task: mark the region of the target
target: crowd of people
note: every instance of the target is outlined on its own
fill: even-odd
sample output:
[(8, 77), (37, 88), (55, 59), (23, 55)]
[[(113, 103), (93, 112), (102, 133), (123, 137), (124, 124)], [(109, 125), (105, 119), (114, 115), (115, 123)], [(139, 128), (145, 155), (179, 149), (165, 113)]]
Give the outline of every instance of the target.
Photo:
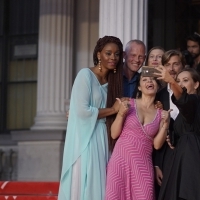
[[(196, 34), (187, 37), (187, 52), (190, 56), (189, 60), (185, 53), (174, 49), (166, 51), (161, 46), (154, 46), (146, 55), (146, 46), (141, 40), (132, 40), (127, 43), (124, 52), (122, 43), (119, 38), (112, 36), (104, 36), (97, 41), (93, 54), (94, 67), (85, 68), (79, 71), (74, 82), (71, 94), (70, 105), (64, 150), (61, 178), (58, 199), (63, 200), (162, 200), (195, 200), (200, 199), (200, 164), (198, 160), (200, 156), (200, 50), (200, 37)], [(138, 72), (143, 65), (158, 69), (150, 77)]]

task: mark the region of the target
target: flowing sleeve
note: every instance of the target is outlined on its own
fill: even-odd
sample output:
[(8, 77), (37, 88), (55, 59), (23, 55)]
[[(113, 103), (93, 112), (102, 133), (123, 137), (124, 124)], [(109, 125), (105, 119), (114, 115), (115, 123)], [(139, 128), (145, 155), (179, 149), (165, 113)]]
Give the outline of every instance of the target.
[(80, 71), (75, 80), (72, 91), (71, 98), (72, 103), (70, 105), (70, 111), (72, 106), (73, 109), (72, 112), (75, 112), (76, 116), (81, 119), (86, 118), (94, 117), (93, 115), (98, 112), (98, 108), (93, 105), (92, 96), (92, 89), (91, 84), (92, 84), (90, 76), (92, 75), (87, 71), (90, 69), (85, 70), (85, 69), (81, 71)]
[(67, 188), (65, 186), (70, 184), (71, 180), (71, 170), (72, 166), (75, 162), (81, 155), (86, 148), (94, 131), (97, 120), (99, 109), (97, 104), (95, 108), (94, 95), (92, 89), (91, 72), (89, 72), (89, 69), (82, 69), (78, 74), (74, 82), (71, 95), (70, 103), (69, 116), (66, 136), (64, 148), (63, 163), (61, 177), (61, 186), (67, 195)]
[(173, 94), (172, 96), (172, 100), (174, 104), (178, 107), (179, 111), (183, 117), (186, 122), (190, 124), (194, 122), (194, 119), (198, 104), (199, 99), (198, 96), (199, 95), (191, 94), (187, 94), (187, 91), (184, 87), (182, 95), (177, 101), (174, 96)]

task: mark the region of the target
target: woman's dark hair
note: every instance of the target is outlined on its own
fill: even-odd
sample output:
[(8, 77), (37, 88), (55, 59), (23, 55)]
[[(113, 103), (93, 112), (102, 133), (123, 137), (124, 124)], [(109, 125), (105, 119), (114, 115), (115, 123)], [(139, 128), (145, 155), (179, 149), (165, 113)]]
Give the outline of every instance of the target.
[[(143, 77), (141, 73), (140, 73), (138, 77), (137, 84), (137, 94), (136, 98), (138, 98), (138, 99), (142, 97), (142, 93), (138, 88), (140, 85), (140, 81), (141, 77)], [(158, 85), (158, 89), (162, 87), (160, 86), (162, 86), (160, 81), (155, 78), (154, 78), (156, 82)]]
[(159, 46), (154, 46), (156, 47), (151, 48), (148, 52), (145, 62), (146, 67), (148, 64), (149, 56), (152, 51), (156, 49), (162, 50), (164, 54), (165, 51), (164, 48), (163, 48)]
[[(119, 38), (112, 36), (103, 36), (105, 37), (99, 39), (97, 42), (96, 46), (93, 53), (93, 59), (94, 65), (97, 65), (98, 63), (97, 53), (102, 51), (103, 48), (109, 43), (113, 43), (117, 45), (119, 49), (120, 53), (119, 61), (116, 67), (116, 73), (115, 73), (112, 71), (109, 72), (108, 77), (108, 83), (107, 102), (107, 108), (108, 108), (112, 107), (117, 97), (120, 98), (123, 96), (122, 88), (123, 66), (123, 47), (122, 43)], [(117, 115), (112, 115), (107, 117), (106, 118), (107, 131), (108, 135), (109, 147), (111, 151), (113, 150), (115, 142), (111, 137), (111, 130), (110, 132), (111, 125), (113, 122), (116, 116)]]
[[(198, 82), (199, 82), (199, 85), (200, 83), (200, 75), (199, 74), (195, 69), (191, 68), (184, 68), (184, 69), (180, 71), (177, 75), (177, 78), (179, 74), (185, 71), (190, 73), (190, 74), (192, 78), (195, 83)], [(200, 85), (199, 86), (196, 90), (198, 95), (200, 95)]]

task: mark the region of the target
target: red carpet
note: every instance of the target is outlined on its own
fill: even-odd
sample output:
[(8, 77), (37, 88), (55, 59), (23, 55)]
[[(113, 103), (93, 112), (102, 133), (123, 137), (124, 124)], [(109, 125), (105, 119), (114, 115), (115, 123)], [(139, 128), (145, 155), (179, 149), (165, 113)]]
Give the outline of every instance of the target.
[(12, 182), (6, 181), (4, 182), (0, 182), (0, 200), (46, 200), (57, 200), (58, 191), (59, 187), (59, 182)]

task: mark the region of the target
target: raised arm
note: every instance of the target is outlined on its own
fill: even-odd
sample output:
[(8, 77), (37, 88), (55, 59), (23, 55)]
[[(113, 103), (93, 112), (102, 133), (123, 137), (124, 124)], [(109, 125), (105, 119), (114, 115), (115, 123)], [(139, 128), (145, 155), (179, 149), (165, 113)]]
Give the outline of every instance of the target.
[(159, 73), (153, 73), (159, 76), (157, 79), (160, 80), (162, 80), (170, 84), (170, 87), (173, 92), (174, 95), (177, 100), (180, 98), (183, 92), (183, 90), (177, 83), (174, 79), (165, 68), (165, 67), (161, 65), (157, 68), (155, 69), (157, 69), (161, 72)]
[(118, 138), (122, 130), (124, 121), (126, 117), (126, 115), (129, 109), (129, 101), (123, 101), (123, 102), (119, 99), (116, 100), (119, 102), (120, 106), (119, 111), (111, 127), (111, 137), (114, 139)]
[(162, 113), (162, 119), (160, 123), (160, 127), (157, 135), (155, 136), (154, 140), (153, 144), (154, 142), (154, 148), (158, 150), (159, 149), (161, 148), (164, 143), (165, 142), (169, 127), (170, 116), (170, 112), (173, 110), (171, 109), (167, 111), (163, 110)]

